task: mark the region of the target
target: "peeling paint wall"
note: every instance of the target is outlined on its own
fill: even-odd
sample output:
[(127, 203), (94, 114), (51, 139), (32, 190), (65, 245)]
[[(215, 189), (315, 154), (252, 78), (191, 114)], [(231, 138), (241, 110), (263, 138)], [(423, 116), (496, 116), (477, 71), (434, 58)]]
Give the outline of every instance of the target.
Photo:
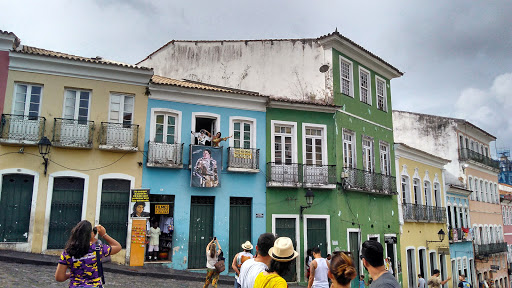
[[(320, 101), (332, 98), (332, 50), (325, 50), (314, 40), (281, 40), (277, 41), (264, 40), (260, 41), (238, 41), (228, 42), (224, 41), (206, 42), (172, 42), (139, 64), (154, 68), (155, 74), (177, 79), (185, 79), (245, 90), (255, 91), (268, 96), (283, 97), (301, 100), (315, 100)], [(329, 65), (329, 70), (323, 74), (318, 69), (325, 64)]]

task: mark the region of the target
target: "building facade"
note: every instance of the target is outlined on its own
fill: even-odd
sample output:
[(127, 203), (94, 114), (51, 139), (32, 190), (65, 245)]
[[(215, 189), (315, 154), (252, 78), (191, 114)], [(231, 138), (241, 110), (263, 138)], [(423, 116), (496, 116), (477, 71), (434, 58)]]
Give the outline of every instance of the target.
[[(450, 161), (397, 142), (395, 148), (396, 174), (398, 179), (397, 184), (400, 188), (400, 198), (399, 202), (401, 231), (400, 237), (401, 241), (400, 250), (402, 262), (402, 276), (403, 280), (402, 287), (418, 287), (418, 274), (427, 280), (435, 268), (441, 272), (440, 278), (444, 281), (451, 273), (451, 252), (449, 246), (448, 232), (446, 222), (446, 202), (443, 179), (444, 167)], [(444, 287), (454, 287), (450, 281)]]
[(509, 286), (511, 281), (512, 271), (512, 186), (506, 184), (500, 183), (498, 187), (500, 195), (500, 201), (502, 210), (503, 226), (503, 230), (504, 240), (507, 244), (508, 252), (507, 257), (509, 281)]

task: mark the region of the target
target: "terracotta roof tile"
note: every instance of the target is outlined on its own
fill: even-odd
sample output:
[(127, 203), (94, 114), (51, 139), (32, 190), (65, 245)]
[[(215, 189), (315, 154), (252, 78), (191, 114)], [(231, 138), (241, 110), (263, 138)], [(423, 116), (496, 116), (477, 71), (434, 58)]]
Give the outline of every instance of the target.
[(319, 101), (315, 101), (301, 100), (288, 98), (278, 97), (272, 97), (271, 100), (273, 101), (284, 102), (292, 104), (301, 104), (308, 105), (323, 106), (327, 107), (338, 108), (342, 106), (338, 106), (332, 103), (323, 102)]

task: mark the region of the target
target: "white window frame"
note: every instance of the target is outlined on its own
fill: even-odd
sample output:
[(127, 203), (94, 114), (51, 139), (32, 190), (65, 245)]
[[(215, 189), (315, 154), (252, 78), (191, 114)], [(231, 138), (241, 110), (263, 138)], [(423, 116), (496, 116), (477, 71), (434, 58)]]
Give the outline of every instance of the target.
[[(441, 187), (442, 187), (439, 182), (435, 181), (434, 182), (433, 189), (434, 201), (432, 202), (436, 202), (435, 205), (437, 207), (443, 207), (443, 200)], [(438, 203), (436, 201), (437, 197), (436, 195), (436, 191), (437, 189), (439, 192), (439, 206)], [(438, 188), (436, 189), (436, 185)]]
[[(419, 246), (417, 250), (417, 254), (418, 264), (419, 264), (422, 262), (423, 262), (424, 270), (425, 273), (423, 274), (430, 275), (429, 270), (429, 263), (428, 265), (429, 258), (429, 254), (425, 246)], [(425, 258), (423, 260), (420, 256), (420, 251), (422, 251), (423, 249)], [(417, 274), (421, 273), (420, 269), (422, 265), (418, 265), (417, 270), (418, 268)], [(425, 277), (425, 275), (422, 276)], [(424, 260), (426, 261), (423, 261)]]
[[(11, 114), (15, 114), (16, 93), (17, 93), (19, 85), (27, 85), (27, 92), (24, 105), (25, 105), (24, 109), (24, 113), (23, 116), (29, 116), (30, 106), (30, 98), (32, 87), (40, 87), (41, 89), (41, 93), (39, 97), (38, 114), (38, 115), (34, 117), (40, 117), (41, 113), (41, 109), (43, 96), (44, 92), (44, 86), (39, 84), (35, 84), (20, 82), (16, 82), (15, 84), (12, 105), (11, 110)], [(17, 114), (15, 115), (19, 115), (21, 114)]]
[[(387, 142), (381, 141), (379, 141), (379, 145), (380, 165), (380, 173), (386, 175), (391, 175), (391, 167), (390, 150), (390, 146)], [(383, 165), (383, 155), (386, 155), (387, 157), (387, 163), (385, 168)], [(386, 147), (386, 150), (383, 154), (382, 147)], [(383, 169), (384, 167), (384, 171)]]
[[(412, 199), (415, 200), (415, 202), (414, 202), (411, 204), (423, 205), (422, 200), (423, 196), (422, 198), (423, 191), (422, 190), (421, 179), (419, 178), (413, 177), (412, 182)], [(415, 185), (415, 180), (417, 181), (418, 185), (417, 185), (419, 193), (419, 198), (420, 199), (416, 199), (416, 193), (414, 189)]]
[(256, 132), (257, 122), (255, 118), (244, 117), (240, 116), (230, 116), (229, 119), (229, 135), (225, 136), (233, 136), (233, 137), (229, 138), (229, 145), (230, 147), (234, 147), (234, 127), (234, 123), (239, 121), (242, 123), (249, 123), (251, 126), (251, 131), (250, 148), (256, 148), (257, 146), (257, 142)]
[(175, 127), (175, 144), (180, 143), (181, 143), (181, 131), (182, 115), (182, 111), (175, 110), (166, 108), (151, 108), (150, 123), (150, 141), (154, 142), (156, 134), (156, 118), (157, 114), (164, 114), (171, 115), (176, 117)]
[[(359, 76), (358, 80), (359, 86), (360, 101), (369, 105), (372, 106), (372, 99), (371, 80), (371, 72), (368, 70), (360, 66), (359, 67), (358, 71)], [(367, 83), (368, 87), (364, 88), (362, 85), (361, 80), (361, 76), (362, 72), (368, 74), (368, 79)], [(363, 101), (362, 96), (362, 92), (363, 88), (368, 90), (368, 102)]]
[[(205, 118), (214, 119), (215, 121), (215, 132), (221, 131), (220, 130), (220, 124), (221, 118), (219, 114), (212, 113), (206, 112), (192, 112), (191, 115), (191, 131), (197, 132), (199, 131), (195, 131), (196, 123), (196, 119), (199, 118)], [(194, 144), (195, 142), (195, 137), (192, 133), (190, 136), (190, 143)], [(209, 132), (213, 134), (212, 131), (207, 131)]]
[[(416, 261), (417, 255), (417, 248), (413, 246), (409, 246), (404, 250), (406, 251), (405, 258), (405, 269), (401, 269), (407, 272), (407, 279), (403, 280), (408, 282), (406, 283), (409, 283), (409, 277), (411, 277), (412, 275), (413, 283), (413, 287), (417, 287), (417, 277), (419, 266), (418, 268), (419, 260), (418, 262)], [(407, 256), (408, 254), (408, 250), (412, 250), (412, 251), (411, 255), (415, 258), (411, 260), (411, 264), (413, 271), (409, 271), (409, 260)]]
[[(108, 122), (113, 123), (117, 123), (122, 124), (124, 123), (123, 118), (124, 112), (125, 114), (124, 108), (124, 104), (126, 97), (132, 97), (133, 99), (133, 104), (131, 113), (132, 113), (131, 121), (130, 125), (134, 123), (134, 116), (135, 108), (136, 104), (135, 99), (136, 98), (134, 94), (112, 92), (110, 93), (109, 102)], [(120, 102), (119, 119), (115, 122), (110, 122), (112, 121), (111, 117), (112, 107), (112, 96), (120, 96), (121, 101)]]
[[(344, 128), (342, 132), (343, 146), (343, 166), (349, 168), (357, 168), (357, 152), (356, 154), (357, 148), (356, 133), (352, 131), (345, 129)], [(345, 140), (344, 136), (345, 134), (350, 135), (352, 138), (350, 142), (350, 143), (352, 147), (351, 153), (352, 151), (352, 161), (351, 166), (345, 166), (345, 143), (349, 143), (349, 141)]]
[[(347, 244), (347, 251), (350, 251), (350, 234), (351, 232), (358, 233), (359, 249), (359, 253), (361, 253), (362, 247), (362, 243), (363, 243), (362, 239), (361, 230), (360, 228), (347, 228), (346, 234)], [(353, 255), (353, 259), (358, 259), (354, 261), (359, 261), (359, 266), (361, 269), (362, 270), (364, 269), (363, 263), (359, 256), (360, 255)], [(358, 271), (361, 272), (363, 272), (362, 271)]]
[[(363, 170), (366, 171), (371, 172), (371, 173), (375, 172), (375, 157), (374, 140), (373, 138), (365, 135), (361, 138), (362, 147), (363, 163)], [(365, 139), (366, 140), (370, 142), (369, 150), (371, 153), (371, 157), (370, 162), (371, 160), (371, 166), (372, 166), (370, 170), (367, 170), (366, 164), (367, 158), (366, 160), (367, 154), (366, 156), (365, 149), (368, 147), (364, 145), (364, 143)]]
[[(344, 95), (354, 98), (354, 85), (353, 68), (354, 70), (353, 62), (349, 60), (342, 56), (339, 56), (340, 66), (339, 64), (340, 74), (340, 93)], [(350, 81), (349, 88), (349, 95), (343, 93), (342, 69), (342, 67), (341, 63), (344, 62), (350, 66), (349, 69), (349, 75), (350, 79), (346, 79)]]
[[(425, 200), (425, 205), (430, 206), (435, 206), (433, 202), (432, 191), (433, 191), (432, 187), (432, 183), (428, 178), (426, 175), (423, 181), (423, 189)], [(427, 190), (428, 187), (428, 192)]]
[(330, 215), (320, 215), (304, 214), (303, 217), (303, 232), (305, 236), (304, 239), (304, 251), (307, 251), (308, 247), (307, 238), (307, 219), (325, 219), (326, 221), (326, 237), (327, 245), (326, 250), (327, 248), (327, 253), (330, 254), (331, 252), (331, 233), (330, 228), (331, 230), (330, 223)]
[[(382, 78), (376, 75), (375, 78), (376, 96), (377, 105), (377, 109), (386, 112), (388, 112), (387, 97), (387, 81)], [(384, 87), (383, 92), (383, 109), (379, 109), (379, 104), (378, 83), (379, 81), (383, 82)]]
[[(411, 189), (410, 178), (408, 175), (402, 174), (400, 180), (400, 189), (402, 194), (401, 195), (402, 202), (405, 200), (405, 202), (401, 204), (412, 204), (411, 199)], [(405, 183), (405, 188), (409, 191), (404, 191), (404, 185)], [(402, 178), (406, 178), (404, 182)], [(404, 198), (404, 194), (405, 195), (405, 199), (402, 198)]]
[[(302, 145), (303, 163), (306, 164), (306, 137), (307, 139), (306, 130), (307, 128), (320, 129), (322, 130), (322, 148), (321, 146), (322, 152), (322, 161), (321, 165), (327, 165), (328, 163), (327, 141), (327, 126), (324, 124), (302, 123)], [(312, 139), (319, 138), (317, 137), (312, 137)], [(314, 164), (319, 165), (319, 162)]]
[[(292, 126), (292, 136), (291, 134), (292, 140), (292, 163), (297, 163), (297, 149), (298, 151), (297, 142), (297, 123), (288, 121), (271, 120), (271, 162), (275, 162), (275, 126), (277, 125)], [(282, 164), (285, 165), (285, 163)]]
[[(90, 117), (90, 112), (92, 91), (91, 90), (79, 89), (70, 88), (66, 88), (64, 92), (64, 98), (62, 112), (62, 118), (65, 119), (69, 119), (78, 120), (80, 99), (80, 94), (81, 92), (85, 92), (89, 93), (88, 105), (87, 110), (87, 121), (89, 121)], [(66, 102), (67, 92), (70, 91), (75, 91), (75, 98), (74, 117), (72, 118), (66, 118), (65, 115)]]

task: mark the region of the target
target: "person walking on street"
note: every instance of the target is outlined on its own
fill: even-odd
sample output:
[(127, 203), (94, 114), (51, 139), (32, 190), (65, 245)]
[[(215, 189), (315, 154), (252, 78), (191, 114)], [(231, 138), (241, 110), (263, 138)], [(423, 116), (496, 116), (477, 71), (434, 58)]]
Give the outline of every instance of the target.
[[(350, 284), (353, 279), (355, 279), (357, 272), (353, 264), (353, 259), (349, 256), (342, 252), (334, 252), (332, 256), (331, 263), (329, 267), (328, 276), (332, 283), (331, 288), (350, 288)], [(364, 277), (362, 274), (360, 279), (362, 278), (364, 284)]]
[(313, 250), (313, 255), (314, 259), (311, 263), (310, 268), (310, 277), (308, 283), (308, 288), (329, 288), (328, 277), (328, 273), (329, 267), (326, 259), (321, 257), (321, 252), (319, 247), (315, 247)]
[(265, 271), (270, 265), (272, 259), (268, 253), (273, 246), (276, 239), (272, 233), (262, 233), (258, 239), (256, 247), (257, 254), (255, 258), (247, 260), (243, 263), (240, 269), (240, 273), (239, 277), (238, 282), (242, 288), (253, 288), (254, 286), (255, 280), (259, 273)]
[(360, 257), (362, 261), (364, 266), (367, 270), (373, 280), (371, 284), (370, 283), (370, 288), (400, 288), (400, 285), (391, 273), (385, 269), (383, 253), (383, 246), (377, 241), (371, 240), (367, 240), (362, 244), (362, 248)]
[(365, 282), (364, 275), (360, 275), (359, 284), (359, 288), (365, 288), (366, 284)]
[(206, 279), (203, 288), (209, 287), (210, 282), (212, 285), (212, 287), (217, 288), (217, 283), (219, 278), (219, 274), (216, 269), (215, 265), (221, 252), (221, 247), (216, 237), (214, 237), (209, 243), (206, 247), (207, 271)]
[(418, 274), (418, 288), (426, 288), (425, 286), (426, 282), (422, 274)]
[(258, 274), (255, 280), (254, 288), (288, 288), (287, 283), (283, 276), (290, 271), (291, 261), (297, 257), (298, 253), (294, 249), (292, 240), (287, 237), (280, 237), (274, 242), (274, 246), (267, 252), (271, 258), (270, 266), (264, 271)]
[[(100, 225), (96, 225), (97, 235), (101, 236), (109, 244), (96, 244), (97, 240), (93, 231), (92, 224), (86, 220), (82, 220), (71, 230), (71, 234), (66, 244), (65, 249), (61, 254), (55, 274), (56, 281), (63, 282), (70, 278), (69, 287), (102, 287), (102, 279), (97, 265), (103, 257), (116, 254), (121, 250), (121, 245), (106, 233), (106, 229)], [(69, 268), (70, 272), (66, 272)]]
[(235, 277), (234, 288), (240, 288), (240, 284), (238, 282), (239, 275), (241, 266), (246, 260), (254, 258), (253, 257), (252, 253), (251, 255), (251, 250), (253, 249), (253, 245), (249, 242), (251, 241), (247, 241), (241, 245), (243, 251), (236, 254), (233, 259), (232, 263), (232, 267), (235, 272)]
[(459, 276), (459, 281), (460, 281), (458, 285), (459, 288), (472, 288), (472, 285), (468, 282), (465, 280), (466, 276), (465, 274), (460, 273)]
[(449, 277), (445, 280), (441, 280), (439, 276), (440, 276), (440, 272), (438, 269), (434, 269), (432, 273), (432, 275), (429, 279), (427, 283), (431, 288), (439, 288), (443, 285), (447, 283), (448, 281), (452, 279), (453, 278)]
[(309, 281), (310, 273), (310, 265), (313, 260), (313, 258), (312, 249), (307, 249), (305, 260), (305, 279), (307, 283)]

